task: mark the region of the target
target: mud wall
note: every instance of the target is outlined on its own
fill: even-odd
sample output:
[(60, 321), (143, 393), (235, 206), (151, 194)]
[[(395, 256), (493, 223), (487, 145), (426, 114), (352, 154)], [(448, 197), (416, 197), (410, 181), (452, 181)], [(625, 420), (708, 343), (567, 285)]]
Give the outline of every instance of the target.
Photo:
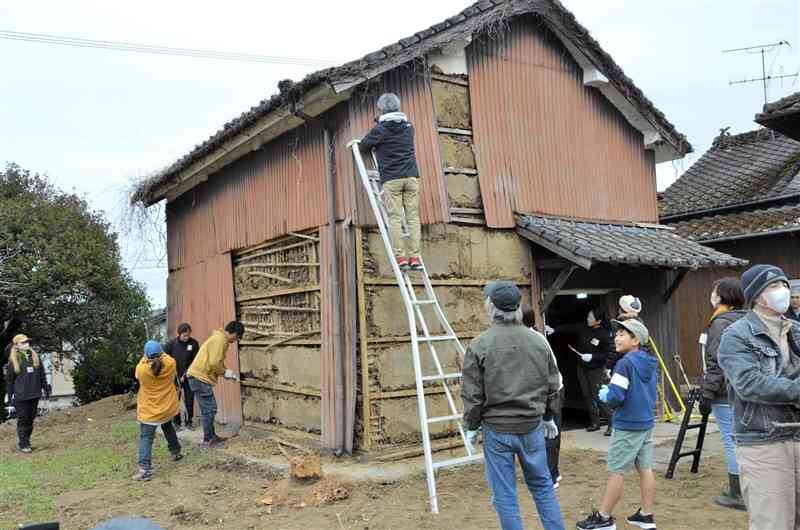
[(319, 434), (321, 427), (321, 380), (320, 361), (321, 339), (320, 247), (317, 231), (302, 234), (288, 235), (242, 251), (234, 255), (234, 282), (237, 316), (245, 325), (247, 331), (240, 344), (240, 364), (243, 398), (243, 414), (246, 422), (269, 423)]
[[(361, 399), (366, 399), (369, 404), (368, 416), (359, 415), (369, 424), (369, 430), (361, 435), (363, 446), (377, 448), (395, 444), (416, 443), (421, 438), (408, 324), (403, 303), (391, 272), (382, 241), (377, 231), (364, 231), (357, 244), (361, 244), (363, 279), (361, 287), (364, 293), (362, 309), (365, 334), (359, 343), (367, 347), (359, 367), (367, 365), (369, 370), (361, 380), (366, 383), (366, 394), (362, 383)], [(424, 226), (422, 253), (440, 304), (451, 325), (466, 348), (470, 340), (486, 329), (488, 322), (483, 309), (482, 289), (490, 280), (509, 279), (518, 282), (526, 299), (530, 299), (530, 269), (531, 259), (529, 245), (512, 231), (489, 230), (476, 226), (450, 225)], [(449, 415), (447, 403), (439, 382), (427, 384), (429, 416)], [(443, 343), (436, 349), (445, 372), (461, 371), (461, 359), (453, 343)], [(435, 374), (435, 369), (428, 347), (421, 346), (421, 356), (424, 375)], [(436, 436), (454, 435), (456, 427), (454, 423), (431, 424), (431, 432)], [(431, 334), (443, 334), (431, 307), (423, 309)], [(457, 404), (460, 409), (460, 387), (451, 385)], [(415, 284), (419, 299), (425, 296), (419, 277)]]

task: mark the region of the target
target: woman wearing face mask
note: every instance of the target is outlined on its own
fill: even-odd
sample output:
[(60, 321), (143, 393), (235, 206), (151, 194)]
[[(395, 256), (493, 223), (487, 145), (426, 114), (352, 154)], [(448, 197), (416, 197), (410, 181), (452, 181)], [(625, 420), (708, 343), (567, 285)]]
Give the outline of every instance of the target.
[(600, 429), (600, 409), (596, 398), (599, 390), (605, 381), (605, 368), (607, 359), (612, 349), (612, 340), (611, 331), (604, 310), (598, 306), (587, 313), (586, 321), (589, 331), (579, 355), (579, 362), (577, 366), (577, 374), (582, 393), (590, 418), (590, 423), (586, 430), (592, 432)]
[(789, 306), (790, 295), (788, 279), (780, 268), (769, 265), (755, 265), (742, 274), (741, 283), (748, 314), (729, 326), (723, 335), (718, 350), (719, 363), (729, 383), (736, 448), (743, 497), (748, 510), (749, 530), (799, 529), (797, 500), (800, 496), (800, 426), (800, 340), (800, 326), (795, 325), (784, 316)]
[(732, 324), (744, 316), (747, 312), (742, 309), (745, 300), (738, 278), (723, 278), (714, 283), (710, 299), (713, 312), (704, 335), (705, 350), (704, 355), (706, 368), (702, 388), (703, 394), (699, 406), (701, 414), (708, 415), (713, 411), (724, 446), (729, 479), (729, 489), (715, 498), (715, 502), (722, 506), (741, 510), (745, 509), (741, 494), (738, 465), (736, 460), (732, 426), (732, 413), (728, 398), (727, 383), (723, 372), (718, 363), (718, 351), (723, 332)]
[(30, 346), (30, 341), (26, 335), (16, 335), (13, 339), (8, 362), (5, 368), (5, 378), (9, 404), (13, 404), (16, 410), (19, 450), (23, 453), (32, 453), (30, 442), (31, 436), (34, 429), (34, 420), (37, 414), (38, 404), (43, 392), (49, 397), (50, 388), (47, 383), (43, 365), (37, 353)]

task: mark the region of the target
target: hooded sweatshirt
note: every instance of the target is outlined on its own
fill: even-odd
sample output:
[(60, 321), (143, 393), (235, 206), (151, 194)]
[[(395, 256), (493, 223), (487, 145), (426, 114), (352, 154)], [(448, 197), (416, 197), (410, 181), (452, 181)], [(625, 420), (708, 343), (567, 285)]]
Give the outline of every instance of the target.
[(176, 361), (167, 354), (162, 354), (161, 359), (163, 366), (158, 376), (154, 375), (149, 361), (143, 357), (135, 369), (135, 377), (139, 380), (140, 386), (137, 398), (137, 419), (142, 423), (154, 425), (159, 425), (170, 421), (178, 413), (179, 405), (175, 386), (176, 368)]
[(378, 124), (361, 140), (361, 148), (366, 150), (375, 149), (382, 183), (391, 180), (412, 177), (419, 177), (420, 173), (418, 167), (415, 154), (414, 137), (414, 127), (400, 111), (381, 115), (378, 119)]
[(626, 353), (617, 363), (610, 382), (607, 403), (614, 410), (613, 417), (613, 427), (617, 429), (635, 431), (644, 431), (654, 428), (654, 410), (657, 392), (657, 362), (655, 357), (641, 350)]

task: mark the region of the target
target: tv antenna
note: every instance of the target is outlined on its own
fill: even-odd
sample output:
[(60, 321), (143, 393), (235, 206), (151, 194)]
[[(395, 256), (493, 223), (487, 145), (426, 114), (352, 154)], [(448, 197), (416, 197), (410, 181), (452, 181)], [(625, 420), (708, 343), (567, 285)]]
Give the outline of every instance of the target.
[(761, 58), (762, 76), (758, 77), (742, 79), (729, 82), (729, 85), (743, 84), (754, 82), (761, 82), (763, 88), (764, 102), (766, 105), (768, 101), (767, 90), (767, 82), (773, 80), (788, 78), (796, 78), (799, 73), (780, 75), (768, 75), (766, 70), (765, 59), (765, 54), (776, 50), (783, 46), (791, 47), (788, 41), (782, 40), (774, 43), (724, 50), (721, 53), (737, 53), (760, 54)]

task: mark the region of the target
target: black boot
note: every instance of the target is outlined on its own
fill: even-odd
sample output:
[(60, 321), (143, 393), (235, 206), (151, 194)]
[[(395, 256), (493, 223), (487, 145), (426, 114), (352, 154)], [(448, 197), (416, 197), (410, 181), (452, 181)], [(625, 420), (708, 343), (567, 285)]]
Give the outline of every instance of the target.
[(729, 491), (723, 491), (722, 495), (715, 498), (714, 502), (719, 505), (725, 507), (745, 511), (746, 509), (741, 493), (739, 475), (729, 474)]

